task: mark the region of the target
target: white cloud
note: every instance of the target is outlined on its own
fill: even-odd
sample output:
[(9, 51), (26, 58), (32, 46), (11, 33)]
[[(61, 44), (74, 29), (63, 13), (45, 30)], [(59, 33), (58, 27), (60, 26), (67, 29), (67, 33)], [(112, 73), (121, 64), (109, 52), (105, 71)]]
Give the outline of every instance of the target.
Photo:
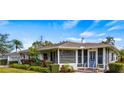
[(23, 42), (24, 49), (27, 49), (33, 45), (31, 44), (35, 41), (29, 38), (23, 38), (22, 42)]
[(110, 28), (107, 30), (109, 31), (121, 29), (124, 29), (124, 26), (114, 26)]
[(96, 36), (100, 36), (98, 37), (103, 36), (107, 33), (101, 33)]
[(122, 41), (122, 39), (120, 38), (114, 38), (115, 41)]
[(84, 32), (79, 35), (82, 37), (87, 38), (93, 36), (95, 34), (92, 32), (87, 32), (89, 31), (85, 32)]
[(81, 38), (77, 38), (71, 37), (70, 38), (66, 38), (66, 40), (73, 41), (81, 41)]
[[(115, 41), (122, 41), (122, 38), (114, 38)], [(99, 38), (98, 40), (102, 41), (106, 41), (106, 39)]]
[(5, 20), (0, 20), (0, 26), (6, 25), (9, 24), (9, 21)]
[(97, 26), (100, 21), (101, 20), (94, 20), (93, 24), (87, 28), (84, 32), (79, 35), (82, 37), (87, 38), (92, 36), (95, 35), (93, 32), (89, 32), (89, 30), (93, 29), (96, 25)]
[(79, 22), (79, 20), (75, 20), (73, 21), (68, 21), (64, 22), (63, 27), (65, 29), (69, 29), (75, 27)]
[(106, 24), (105, 26), (108, 27), (115, 25), (118, 21), (119, 20), (116, 20), (112, 21)]

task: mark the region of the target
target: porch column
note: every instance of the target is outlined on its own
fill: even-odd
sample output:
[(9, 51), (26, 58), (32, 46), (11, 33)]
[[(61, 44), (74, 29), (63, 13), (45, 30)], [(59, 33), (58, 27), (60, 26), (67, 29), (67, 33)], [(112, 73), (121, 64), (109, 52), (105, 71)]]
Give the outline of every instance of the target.
[(103, 48), (103, 69), (105, 69), (106, 61), (106, 48)]
[(84, 65), (84, 50), (82, 50), (82, 65)]
[(88, 53), (87, 58), (87, 66), (89, 69), (89, 50), (86, 51), (88, 52), (87, 55)]
[(58, 56), (58, 64), (60, 64), (60, 52), (58, 48), (57, 52)]
[(78, 50), (76, 50), (75, 53), (76, 53), (75, 58), (76, 56), (76, 67), (78, 63)]
[(98, 49), (96, 49), (96, 68), (98, 65)]

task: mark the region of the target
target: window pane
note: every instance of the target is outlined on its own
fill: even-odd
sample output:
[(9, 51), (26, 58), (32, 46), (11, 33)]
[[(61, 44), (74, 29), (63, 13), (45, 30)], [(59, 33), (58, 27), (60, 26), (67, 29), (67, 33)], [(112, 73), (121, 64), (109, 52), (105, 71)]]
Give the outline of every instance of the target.
[(98, 64), (103, 64), (103, 48), (98, 48)]
[(82, 63), (82, 60), (81, 62), (82, 58), (82, 50), (78, 50), (78, 63)]

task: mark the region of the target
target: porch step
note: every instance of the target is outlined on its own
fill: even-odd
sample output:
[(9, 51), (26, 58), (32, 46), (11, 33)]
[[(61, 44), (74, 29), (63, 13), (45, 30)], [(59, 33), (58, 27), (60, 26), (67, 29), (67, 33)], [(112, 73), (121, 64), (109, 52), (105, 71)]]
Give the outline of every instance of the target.
[(86, 73), (103, 73), (104, 71), (103, 70), (99, 70), (92, 68), (78, 68), (77, 72)]

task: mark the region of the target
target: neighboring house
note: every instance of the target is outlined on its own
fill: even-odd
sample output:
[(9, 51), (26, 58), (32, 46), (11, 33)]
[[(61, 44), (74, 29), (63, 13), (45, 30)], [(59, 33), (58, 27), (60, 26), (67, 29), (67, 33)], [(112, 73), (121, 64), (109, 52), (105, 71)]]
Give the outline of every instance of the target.
[[(68, 64), (72, 66), (76, 69), (79, 67), (95, 68), (98, 67), (104, 70), (108, 68), (108, 65), (109, 63), (117, 61), (118, 59), (119, 54), (118, 49), (111, 45), (99, 43), (85, 43), (69, 42), (65, 42), (67, 43), (52, 45), (54, 46), (49, 46), (38, 48), (38, 50), (40, 53), (39, 58), (42, 60), (48, 60), (53, 62), (54, 63), (62, 65), (64, 64)], [(22, 56), (20, 56), (17, 52), (8, 54), (8, 60), (18, 60), (18, 58), (24, 59), (28, 59), (28, 52), (29, 51), (26, 50), (22, 51), (24, 55)]]

